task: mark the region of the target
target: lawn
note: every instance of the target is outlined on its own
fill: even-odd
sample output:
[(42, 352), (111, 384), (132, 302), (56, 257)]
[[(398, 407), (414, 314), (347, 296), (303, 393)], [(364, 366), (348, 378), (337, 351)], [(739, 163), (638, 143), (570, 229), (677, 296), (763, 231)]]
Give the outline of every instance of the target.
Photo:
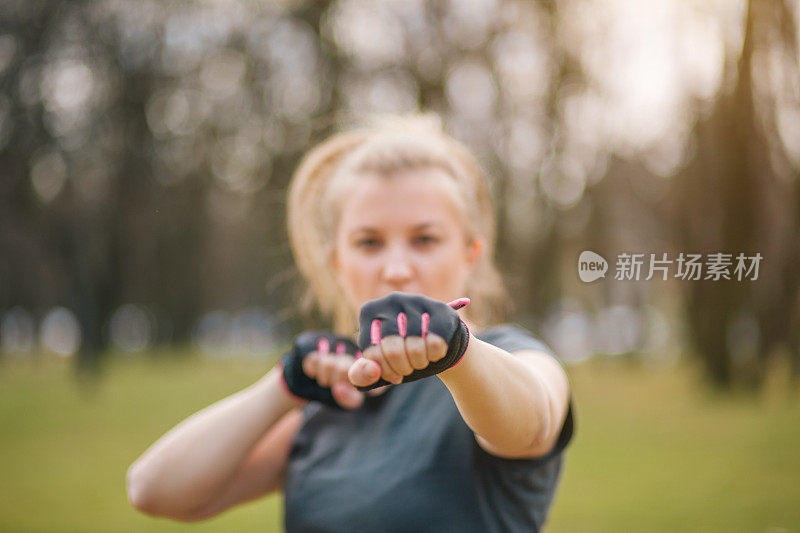
[[(800, 531), (800, 398), (778, 380), (759, 395), (720, 395), (702, 387), (690, 365), (659, 369), (623, 361), (594, 361), (569, 368), (576, 403), (577, 429), (547, 531), (742, 531), (765, 532)], [(0, 359), (0, 531), (281, 531), (281, 498), (276, 496), (232, 510), (215, 519), (197, 524), (184, 524), (138, 515), (127, 503), (123, 482), (128, 465), (153, 441), (180, 420), (207, 405), (254, 382), (268, 367), (267, 363), (248, 360), (216, 360), (185, 355), (165, 354), (135, 357), (110, 357), (98, 379), (77, 379), (70, 361), (50, 357), (22, 360), (11, 358)]]

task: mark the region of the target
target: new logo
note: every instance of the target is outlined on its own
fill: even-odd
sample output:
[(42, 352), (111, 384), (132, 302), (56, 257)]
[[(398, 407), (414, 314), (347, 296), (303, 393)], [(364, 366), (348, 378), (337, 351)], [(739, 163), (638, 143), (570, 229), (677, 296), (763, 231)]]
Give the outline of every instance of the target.
[(605, 278), (605, 274), (608, 269), (608, 262), (600, 255), (588, 250), (582, 252), (579, 257), (578, 264), (578, 274), (581, 280), (586, 283), (594, 281), (600, 278)]

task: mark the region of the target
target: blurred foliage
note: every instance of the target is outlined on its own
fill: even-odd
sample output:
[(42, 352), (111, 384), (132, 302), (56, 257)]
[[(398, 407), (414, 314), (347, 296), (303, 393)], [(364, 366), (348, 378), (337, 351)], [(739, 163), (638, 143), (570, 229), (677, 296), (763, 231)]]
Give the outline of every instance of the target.
[[(206, 312), (264, 307), (292, 331), (300, 325), (294, 306), (297, 282), (284, 227), (284, 196), (290, 173), (308, 146), (366, 114), (433, 110), (442, 116), (446, 129), (473, 149), (490, 175), (497, 204), (500, 234), (498, 257), (514, 294), (520, 323), (545, 330), (550, 317), (577, 308), (588, 317), (616, 305), (632, 320), (658, 308), (671, 326), (666, 337), (675, 347), (699, 354), (713, 383), (759, 385), (770, 358), (786, 353), (800, 376), (800, 82), (797, 2), (772, 0), (640, 3), (620, 0), (471, 1), (461, 2), (386, 1), (264, 2), (221, 0), (202, 2), (5, 0), (0, 13), (0, 310), (27, 309), (39, 318), (55, 305), (72, 310), (82, 331), (79, 362), (93, 364), (108, 344), (113, 314), (129, 303), (144, 307), (155, 324), (147, 343), (179, 343), (189, 340)], [(622, 251), (762, 253), (764, 260), (759, 281), (630, 282), (608, 279), (587, 287), (575, 275), (576, 257), (588, 248), (610, 258)], [(649, 328), (639, 323), (632, 341), (616, 351), (647, 348)]]
[[(572, 369), (571, 377), (578, 418), (577, 434), (567, 453), (564, 473), (547, 528), (548, 532), (685, 531), (710, 532), (749, 531), (793, 531), (800, 522), (800, 463), (797, 459), (797, 443), (800, 438), (800, 403), (787, 382), (788, 368), (774, 368), (762, 392), (756, 395), (715, 395), (696, 387), (694, 370), (683, 365), (670, 372), (618, 361), (592, 362)], [(77, 386), (67, 361), (53, 357), (4, 361), (0, 366), (0, 480), (0, 529), (6, 531), (281, 531), (282, 499), (277, 495), (233, 509), (209, 521), (187, 524), (143, 516), (128, 504), (124, 484), (125, 471), (141, 452), (179, 420), (219, 399), (244, 388), (263, 375), (265, 362), (215, 360), (187, 355), (171, 357), (153, 353), (145, 357), (109, 357), (106, 377), (92, 389)]]

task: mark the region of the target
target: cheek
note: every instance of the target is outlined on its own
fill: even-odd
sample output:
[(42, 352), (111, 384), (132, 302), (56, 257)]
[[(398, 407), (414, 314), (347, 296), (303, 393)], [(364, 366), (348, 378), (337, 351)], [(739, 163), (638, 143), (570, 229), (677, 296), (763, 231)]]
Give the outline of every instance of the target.
[(362, 259), (354, 259), (354, 260), (347, 262), (344, 268), (344, 273), (348, 280), (356, 280), (354, 281), (364, 280), (366, 274), (372, 270), (372, 267), (369, 261)]
[(353, 296), (357, 298), (359, 294), (368, 291), (378, 267), (373, 259), (364, 256), (351, 248), (345, 246), (339, 248), (338, 256), (339, 260), (338, 276), (343, 288)]
[(468, 272), (466, 259), (466, 252), (465, 247), (456, 242), (451, 242), (444, 246), (440, 247), (435, 253), (424, 257), (423, 262), (426, 271), (432, 282), (442, 285), (448, 286), (454, 283), (460, 283), (464, 275)]

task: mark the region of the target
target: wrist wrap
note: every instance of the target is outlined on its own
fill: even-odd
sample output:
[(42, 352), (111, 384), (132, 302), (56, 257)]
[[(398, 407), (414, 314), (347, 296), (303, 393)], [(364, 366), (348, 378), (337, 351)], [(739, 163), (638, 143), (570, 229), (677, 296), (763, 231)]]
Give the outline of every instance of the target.
[(337, 345), (343, 344), (345, 354), (354, 355), (358, 352), (358, 348), (353, 342), (346, 338), (336, 336), (327, 331), (307, 331), (296, 337), (290, 350), (282, 357), (283, 377), (289, 391), (295, 396), (313, 401), (317, 401), (330, 406), (341, 409), (332, 394), (330, 387), (322, 387), (312, 378), (306, 375), (302, 367), (303, 359), (310, 353), (318, 350), (318, 341), (323, 338), (329, 342), (331, 353), (335, 353)]

